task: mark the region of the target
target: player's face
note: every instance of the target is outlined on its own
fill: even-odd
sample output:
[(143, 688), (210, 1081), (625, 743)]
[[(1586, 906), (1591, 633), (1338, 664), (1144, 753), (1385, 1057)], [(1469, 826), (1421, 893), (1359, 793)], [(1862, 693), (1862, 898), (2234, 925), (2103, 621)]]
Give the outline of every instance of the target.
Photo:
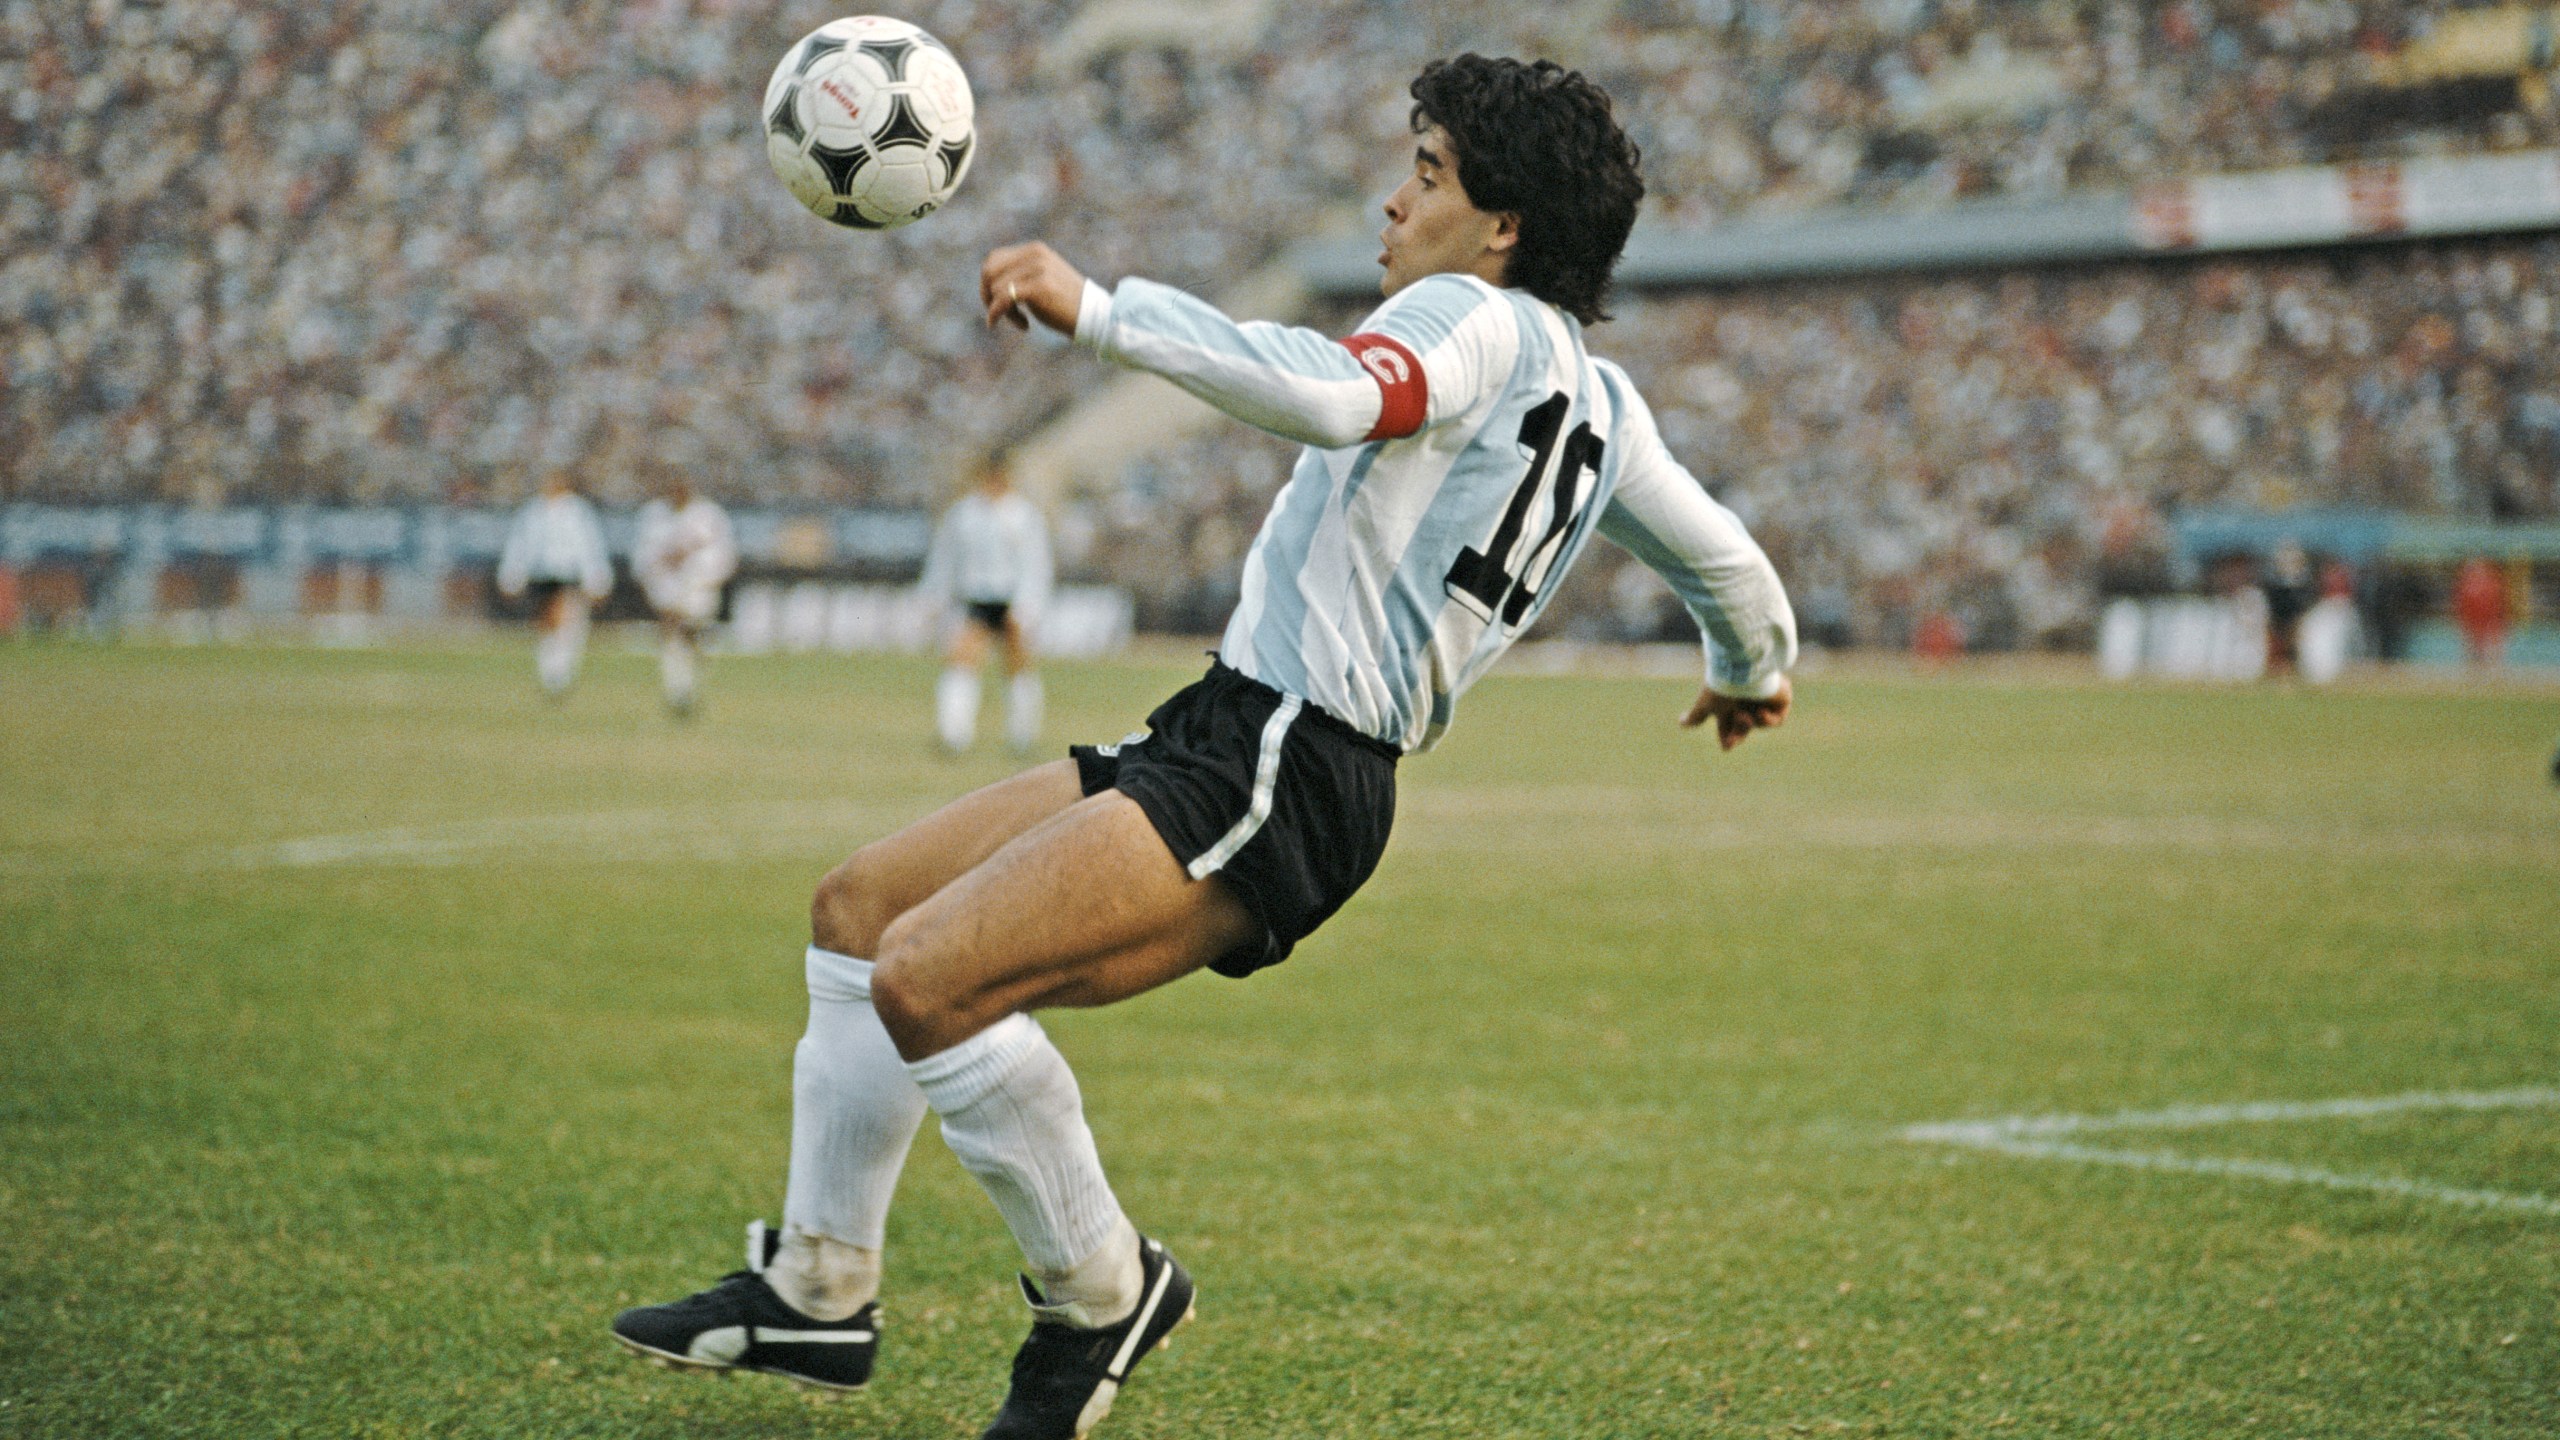
[(1456, 172), (1455, 149), (1444, 129), (1435, 125), (1418, 136), (1411, 173), (1386, 202), (1387, 225), (1381, 233), (1382, 294), (1391, 296), (1425, 276), (1451, 272), (1474, 273), (1498, 285), (1517, 232), (1515, 216), (1478, 209), (1467, 195)]

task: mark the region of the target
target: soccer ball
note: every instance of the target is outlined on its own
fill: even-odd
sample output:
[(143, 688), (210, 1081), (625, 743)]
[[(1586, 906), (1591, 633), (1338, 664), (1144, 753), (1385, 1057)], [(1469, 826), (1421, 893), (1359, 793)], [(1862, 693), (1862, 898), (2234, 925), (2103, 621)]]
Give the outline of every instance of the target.
[(886, 17), (863, 16), (830, 21), (789, 48), (770, 78), (761, 107), (769, 162), (795, 197), (815, 214), (838, 225), (871, 230), (900, 227), (924, 217), (948, 201), (968, 171), (974, 148), (974, 100), (963, 69), (940, 40), (912, 24)]

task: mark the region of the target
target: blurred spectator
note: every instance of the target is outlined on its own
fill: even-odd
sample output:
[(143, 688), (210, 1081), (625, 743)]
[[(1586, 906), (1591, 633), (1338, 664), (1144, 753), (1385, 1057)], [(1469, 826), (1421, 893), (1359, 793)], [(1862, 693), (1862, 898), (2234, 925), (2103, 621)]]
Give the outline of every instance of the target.
[(2485, 559), (2475, 558), (2464, 563), (2456, 576), (2452, 599), (2454, 618), (2464, 638), (2467, 655), (2472, 664), (2491, 667), (2502, 664), (2506, 632), (2510, 621), (2507, 585), (2495, 566)]
[(1914, 629), (1912, 651), (1923, 661), (1932, 664), (1942, 664), (1959, 657), (1966, 651), (1967, 639), (1965, 626), (1945, 608), (1931, 609)]

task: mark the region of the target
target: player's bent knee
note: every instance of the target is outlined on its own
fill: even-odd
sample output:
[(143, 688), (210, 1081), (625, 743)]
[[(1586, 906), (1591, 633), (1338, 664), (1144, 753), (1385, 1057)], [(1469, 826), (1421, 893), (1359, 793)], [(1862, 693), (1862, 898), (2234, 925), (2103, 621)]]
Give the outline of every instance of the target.
[(932, 986), (922, 983), (912, 950), (899, 947), (894, 935), (883, 937), (881, 958), (875, 965), (871, 980), (871, 1004), (877, 1016), (901, 1052), (913, 1060), (942, 1048), (955, 1023), (947, 997)]
[(882, 932), (871, 979), (872, 1008), (901, 1051), (913, 1059), (945, 1048), (1005, 1017), (1008, 1007), (993, 993), (950, 966), (930, 963), (928, 927), (902, 915)]
[(821, 948), (861, 958), (875, 958), (887, 926), (896, 918), (898, 907), (879, 868), (866, 847), (834, 868), (818, 883), (810, 905), (812, 942)]

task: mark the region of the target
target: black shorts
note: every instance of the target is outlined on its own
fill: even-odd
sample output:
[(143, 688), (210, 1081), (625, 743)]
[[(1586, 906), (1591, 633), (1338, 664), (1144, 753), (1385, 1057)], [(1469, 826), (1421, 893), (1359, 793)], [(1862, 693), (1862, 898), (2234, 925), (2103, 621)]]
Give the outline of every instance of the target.
[(538, 622), (548, 615), (552, 603), (559, 594), (571, 588), (576, 582), (551, 579), (531, 579), (525, 585), (524, 598), (530, 615)]
[(1171, 696), (1147, 718), (1148, 731), (1112, 745), (1071, 747), (1086, 795), (1115, 787), (1137, 802), (1175, 857), (1196, 879), (1216, 873), (1259, 924), (1262, 935), (1211, 961), (1212, 970), (1236, 979), (1286, 959), (1294, 945), (1336, 912), (1373, 872), (1387, 842), (1394, 811), (1397, 748), (1360, 732), (1302, 699), (1285, 695), (1219, 662), (1200, 680)]
[(1010, 615), (1010, 603), (1006, 601), (968, 601), (965, 606), (965, 613), (970, 620), (998, 634), (1005, 633)]

